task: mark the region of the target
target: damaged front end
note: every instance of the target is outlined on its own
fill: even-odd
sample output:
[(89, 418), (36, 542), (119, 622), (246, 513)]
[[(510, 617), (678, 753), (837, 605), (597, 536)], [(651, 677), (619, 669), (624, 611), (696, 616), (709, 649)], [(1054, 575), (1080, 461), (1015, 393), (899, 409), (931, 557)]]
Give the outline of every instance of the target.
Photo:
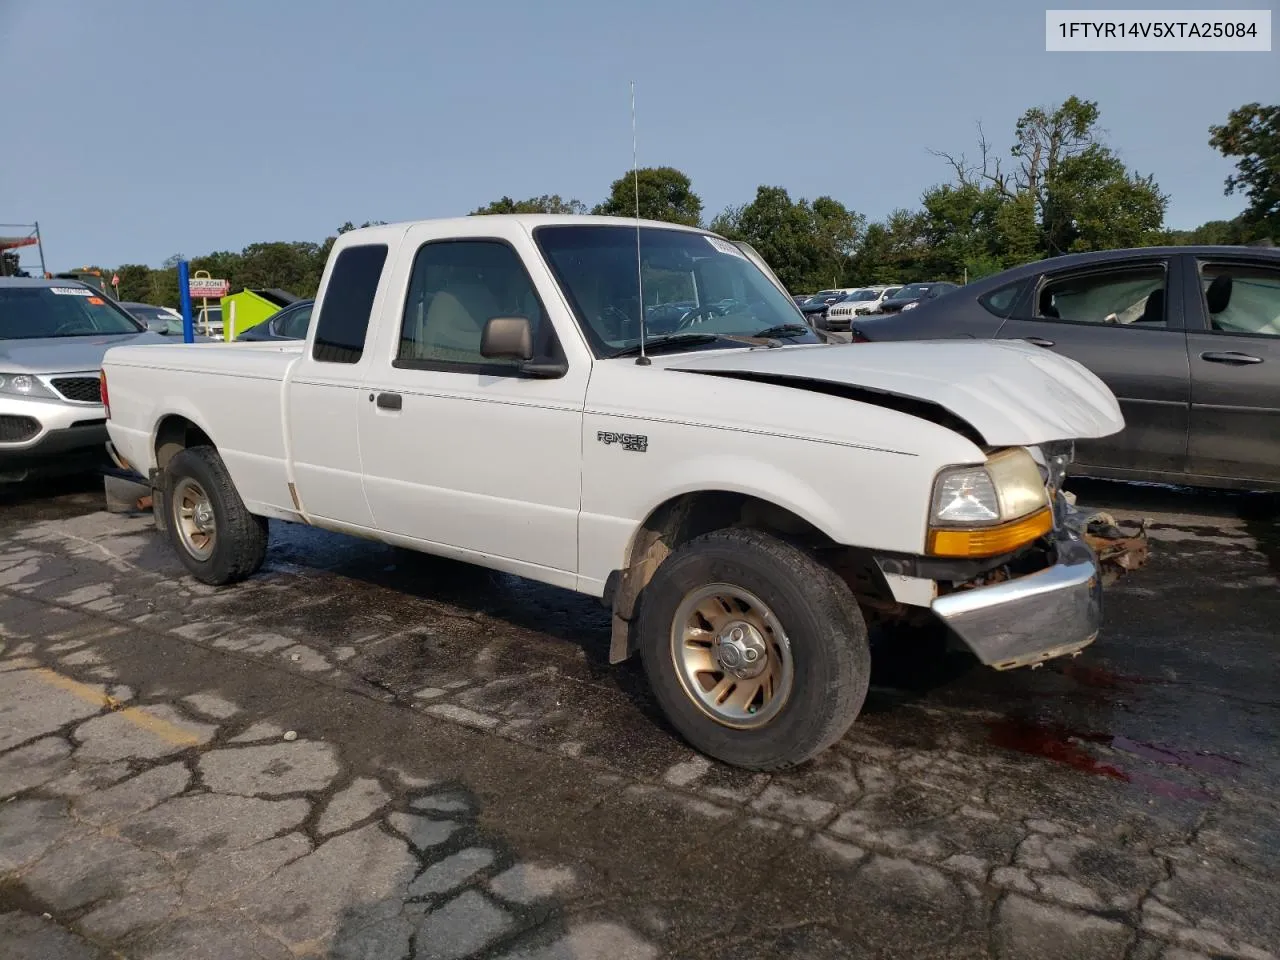
[(1146, 520), (1136, 523), (1129, 521), (1122, 524), (1106, 512), (1093, 512), (1075, 507), (1073, 494), (1064, 492), (1062, 496), (1065, 500), (1064, 523), (1084, 540), (1097, 556), (1104, 585), (1110, 585), (1126, 573), (1131, 572), (1145, 565), (1149, 558), (1149, 544)]
[(1123, 575), (1145, 566), (1150, 556), (1146, 521), (1120, 523), (1109, 513), (1078, 508), (1075, 494), (1062, 489), (1067, 469), (1074, 456), (1074, 445), (1068, 441), (1043, 445), (1032, 453), (1040, 464), (1054, 509), (1055, 527), (1071, 530), (1087, 544), (1097, 557), (1104, 585), (1111, 585)]
[(1037, 665), (1056, 657), (1077, 655), (1095, 639), (1102, 622), (1102, 587), (1146, 563), (1148, 552), (1145, 524), (1132, 533), (1123, 530), (1111, 516), (1080, 509), (1062, 486), (1073, 452), (1071, 444), (1056, 444), (1031, 450), (1041, 470), (1053, 515), (1052, 529), (1035, 543), (995, 562), (976, 576), (934, 579), (935, 595), (930, 605), (931, 612), (984, 664), (998, 670)]

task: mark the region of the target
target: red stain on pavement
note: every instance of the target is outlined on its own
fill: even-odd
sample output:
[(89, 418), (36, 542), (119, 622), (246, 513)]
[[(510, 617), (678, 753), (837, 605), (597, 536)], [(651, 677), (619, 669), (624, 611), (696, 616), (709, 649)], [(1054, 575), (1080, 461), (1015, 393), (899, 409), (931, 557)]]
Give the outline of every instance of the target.
[(1052, 760), (1083, 772), (1104, 776), (1127, 782), (1130, 777), (1115, 767), (1100, 762), (1083, 748), (1073, 741), (1094, 739), (1097, 735), (1081, 735), (1063, 728), (1012, 719), (1006, 719), (990, 724), (992, 743), (1000, 747)]
[(1087, 749), (1087, 744), (1098, 744), (1138, 759), (1168, 767), (1177, 767), (1208, 775), (1231, 775), (1244, 765), (1239, 761), (1214, 754), (1198, 753), (1142, 742), (1123, 736), (1072, 730), (1062, 726), (1012, 718), (1007, 718), (989, 724), (991, 742), (996, 746), (1054, 761), (1081, 772), (1106, 777), (1139, 786), (1156, 795), (1168, 798), (1209, 802), (1216, 799), (1213, 794), (1199, 787), (1182, 785), (1139, 770), (1125, 770), (1100, 760)]

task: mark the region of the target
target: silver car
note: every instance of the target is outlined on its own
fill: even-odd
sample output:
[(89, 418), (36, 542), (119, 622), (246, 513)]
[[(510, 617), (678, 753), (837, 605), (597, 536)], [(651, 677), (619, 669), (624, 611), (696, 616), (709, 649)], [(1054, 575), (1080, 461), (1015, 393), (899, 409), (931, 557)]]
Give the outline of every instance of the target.
[(171, 338), (151, 332), (101, 292), (75, 280), (0, 278), (0, 481), (22, 480), (36, 472), (73, 469), (93, 461), (105, 461), (106, 415), (100, 392), (100, 368), (105, 351), (116, 345), (172, 342)]

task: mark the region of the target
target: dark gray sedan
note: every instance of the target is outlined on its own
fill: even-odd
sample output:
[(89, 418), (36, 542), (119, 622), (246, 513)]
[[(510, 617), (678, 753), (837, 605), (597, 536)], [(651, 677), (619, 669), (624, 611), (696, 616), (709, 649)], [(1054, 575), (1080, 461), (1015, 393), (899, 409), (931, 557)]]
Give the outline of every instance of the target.
[(857, 319), (851, 332), (854, 342), (964, 337), (1022, 339), (1077, 360), (1107, 383), (1119, 400), (1128, 426), (1116, 436), (1078, 443), (1073, 473), (1100, 477), (1184, 483), (1197, 486), (1280, 490), (1280, 250), (1257, 247), (1187, 247), (1120, 250), (1063, 256), (1008, 270), (894, 317)]

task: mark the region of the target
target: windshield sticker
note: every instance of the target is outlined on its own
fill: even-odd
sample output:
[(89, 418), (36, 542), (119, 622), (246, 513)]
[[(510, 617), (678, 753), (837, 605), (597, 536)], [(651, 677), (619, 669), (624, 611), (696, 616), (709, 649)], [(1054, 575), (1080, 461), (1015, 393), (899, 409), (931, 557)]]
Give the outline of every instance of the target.
[(95, 296), (91, 296), (87, 302), (92, 305), (103, 305), (104, 303), (103, 299), (99, 297)]
[(707, 236), (706, 239), (713, 248), (722, 253), (735, 256), (746, 260), (746, 258), (742, 251), (732, 244), (717, 237)]
[(92, 297), (95, 296), (90, 289), (81, 287), (50, 287), (49, 289), (53, 294), (60, 295)]

